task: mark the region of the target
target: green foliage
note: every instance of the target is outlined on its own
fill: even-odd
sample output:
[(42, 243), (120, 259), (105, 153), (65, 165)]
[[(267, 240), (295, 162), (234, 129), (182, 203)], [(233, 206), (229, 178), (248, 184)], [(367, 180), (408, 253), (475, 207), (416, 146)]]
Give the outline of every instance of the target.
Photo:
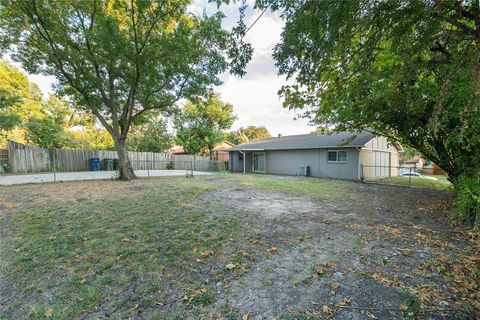
[(403, 163), (409, 160), (414, 157), (414, 156), (419, 154), (418, 150), (417, 150), (414, 148), (407, 146), (403, 146), (403, 151), (400, 155), (400, 162)]
[(311, 133), (324, 134), (328, 134), (332, 133), (333, 130), (330, 127), (326, 126), (319, 126)]
[(4, 136), (7, 132), (21, 125), (22, 122), (33, 116), (39, 116), (41, 112), (42, 97), (40, 91), (36, 85), (29, 83), (27, 76), (12, 65), (4, 61), (0, 61), (0, 130)]
[(182, 112), (175, 120), (175, 125), (177, 132), (177, 142), (182, 145), (185, 151), (190, 154), (211, 153), (215, 145), (225, 139), (224, 130), (230, 128), (236, 118), (233, 113), (233, 105), (221, 101), (218, 95), (211, 93), (206, 98), (189, 101)]
[(227, 136), (232, 143), (239, 144), (247, 142), (252, 140), (261, 139), (271, 138), (272, 137), (267, 128), (263, 126), (250, 126), (246, 127), (242, 127), (237, 130), (230, 133)]
[(132, 151), (149, 152), (164, 152), (173, 146), (173, 136), (168, 132), (166, 123), (162, 118), (157, 120), (152, 120), (139, 126), (132, 127), (132, 130), (127, 141), (127, 148)]
[(175, 103), (182, 99), (188, 99), (203, 95), (213, 86), (221, 83), (218, 76), (228, 68), (227, 51), (230, 41), (230, 34), (222, 28), (223, 13), (217, 12), (212, 15), (194, 16), (188, 10), (191, 0), (172, 1), (132, 1), (122, 0), (106, 2), (92, 1), (68, 2), (36, 1), (32, 2), (1, 0), (0, 13), (1, 44), (29, 72), (55, 76), (58, 81), (59, 92), (70, 96), (75, 108), (91, 112), (112, 136), (118, 152), (121, 178), (129, 179), (134, 176), (126, 154), (125, 143), (132, 124), (138, 124), (159, 113), (166, 115), (173, 113)]
[(417, 314), (420, 308), (421, 308), (421, 304), (417, 297), (412, 294), (406, 289), (403, 290), (404, 298), (403, 305), (404, 307), (402, 311), (402, 318), (406, 320), (413, 320), (417, 318)]
[(302, 109), (319, 124), (329, 125), (334, 123), (339, 130), (369, 128), (403, 144), (411, 146), (445, 170), (453, 181), (461, 175), (474, 176), (478, 173), (480, 160), (480, 51), (478, 47), (480, 40), (480, 14), (478, 1), (425, 1), (396, 0), (376, 1), (362, 0), (340, 1), (259, 1), (261, 7), (273, 3), (271, 8), (280, 11), (286, 23), (280, 43), (275, 47), (274, 56), (280, 73), (295, 80), (293, 84), (284, 86), (279, 92), (285, 97), (284, 107)]
[(27, 141), (35, 145), (46, 148), (74, 148), (79, 146), (79, 143), (72, 136), (65, 132), (62, 126), (53, 120), (49, 118), (40, 119), (36, 118), (31, 118), (26, 124), (27, 131), (26, 134)]
[(37, 86), (29, 82), (28, 77), (14, 66), (4, 61), (0, 61), (0, 145), (4, 147), (8, 138), (19, 142), (32, 144), (43, 147), (85, 148), (96, 149), (113, 149), (113, 141), (110, 135), (103, 129), (98, 128), (95, 119), (85, 112), (73, 107), (71, 101), (56, 95), (51, 95), (48, 100), (44, 100), (40, 91)]
[(480, 183), (478, 177), (461, 176), (455, 181), (454, 185), (457, 191), (458, 196), (455, 205), (455, 210), (458, 215), (464, 219), (470, 222), (475, 222), (479, 227), (480, 221)]

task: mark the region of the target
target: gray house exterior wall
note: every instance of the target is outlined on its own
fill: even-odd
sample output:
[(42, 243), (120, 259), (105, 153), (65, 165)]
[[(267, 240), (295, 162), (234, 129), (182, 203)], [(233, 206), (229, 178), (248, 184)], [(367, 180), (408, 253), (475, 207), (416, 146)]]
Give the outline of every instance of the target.
[[(274, 174), (297, 175), (299, 165), (306, 165), (310, 166), (310, 175), (314, 177), (333, 178), (338, 179), (355, 180), (359, 179), (359, 151), (354, 148), (330, 148), (328, 149), (285, 150), (279, 150), (257, 151), (265, 154), (265, 173)], [(327, 157), (329, 150), (343, 150), (347, 151), (347, 155), (346, 162), (329, 162)], [(231, 171), (236, 172), (243, 172), (243, 162), (239, 160), (239, 151), (233, 151), (230, 153), (231, 165)], [(252, 152), (246, 150), (246, 173), (252, 172)]]

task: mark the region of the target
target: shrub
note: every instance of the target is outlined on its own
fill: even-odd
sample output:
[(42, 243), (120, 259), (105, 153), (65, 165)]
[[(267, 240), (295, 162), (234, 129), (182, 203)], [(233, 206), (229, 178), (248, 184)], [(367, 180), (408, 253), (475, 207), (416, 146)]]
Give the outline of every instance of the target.
[(477, 213), (480, 209), (480, 196), (479, 192), (480, 188), (480, 184), (478, 178), (474, 177), (460, 176), (455, 182), (455, 188), (457, 192), (457, 199), (455, 203), (455, 210), (457, 214), (468, 222), (473, 223), (475, 220)]
[(9, 170), (9, 165), (6, 163), (2, 163), (4, 164), (0, 164), (0, 174), (5, 173), (7, 173)]

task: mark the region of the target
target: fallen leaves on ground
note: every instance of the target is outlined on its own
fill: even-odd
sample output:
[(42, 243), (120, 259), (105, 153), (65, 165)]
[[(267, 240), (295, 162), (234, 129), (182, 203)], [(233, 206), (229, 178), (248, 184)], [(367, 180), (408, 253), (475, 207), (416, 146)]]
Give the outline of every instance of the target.
[(393, 235), (399, 236), (404, 234), (404, 230), (398, 227), (382, 226), (375, 228), (375, 229), (380, 232), (386, 232)]
[(373, 273), (371, 276), (374, 280), (390, 287), (399, 288), (404, 286), (402, 282), (398, 280), (392, 280), (385, 277), (378, 273)]
[(45, 312), (45, 317), (51, 317), (53, 314), (53, 308), (47, 308)]
[(214, 252), (210, 250), (205, 250), (207, 251), (203, 251), (200, 255), (201, 258), (204, 258), (209, 257), (214, 255)]
[(336, 304), (336, 306), (344, 307), (345, 306), (349, 305), (351, 301), (351, 298), (347, 297), (346, 297)]
[(267, 253), (272, 254), (277, 252), (278, 250), (279, 249), (275, 246), (273, 246), (266, 250)]
[(254, 239), (249, 241), (254, 245), (258, 245), (256, 244), (260, 245), (263, 245), (264, 243), (264, 241), (259, 239)]
[(414, 251), (413, 249), (405, 248), (397, 248), (398, 252), (399, 250), (401, 254), (405, 256), (411, 256)]
[(320, 276), (324, 274), (324, 270), (323, 270), (322, 266), (318, 265), (317, 264), (314, 268), (315, 273)]
[(428, 236), (425, 235), (419, 232), (418, 234), (417, 232), (415, 236), (419, 239), (423, 241), (424, 241), (428, 240)]
[(323, 305), (322, 310), (325, 314), (329, 315), (333, 314), (332, 313), (331, 307), (330, 309), (327, 305)]

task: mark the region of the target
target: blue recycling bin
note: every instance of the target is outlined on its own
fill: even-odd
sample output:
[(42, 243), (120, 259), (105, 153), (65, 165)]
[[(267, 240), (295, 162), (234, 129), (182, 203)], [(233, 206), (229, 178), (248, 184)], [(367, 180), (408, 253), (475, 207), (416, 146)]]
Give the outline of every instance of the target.
[(89, 170), (92, 171), (99, 171), (100, 169), (100, 159), (98, 158), (90, 158), (88, 161), (89, 166)]

